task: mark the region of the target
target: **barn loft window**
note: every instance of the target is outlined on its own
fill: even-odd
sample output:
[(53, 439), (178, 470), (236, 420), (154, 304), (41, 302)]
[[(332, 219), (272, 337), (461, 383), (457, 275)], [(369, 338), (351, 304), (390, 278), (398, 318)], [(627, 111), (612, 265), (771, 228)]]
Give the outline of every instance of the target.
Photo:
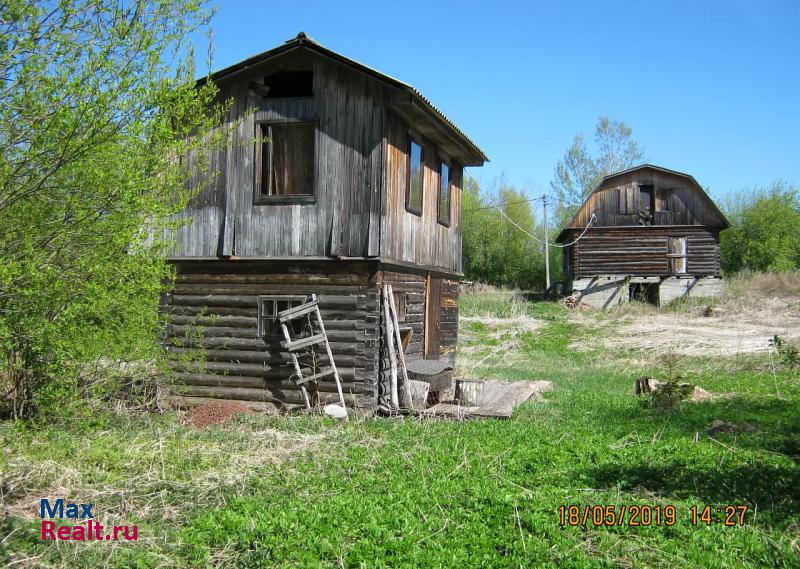
[(669, 206), (670, 199), (672, 190), (670, 189), (659, 188), (656, 192), (655, 197), (655, 212), (666, 212), (670, 211)]
[[(299, 305), (305, 303), (305, 297), (301, 296), (287, 295), (278, 295), (274, 296), (258, 296), (257, 336), (260, 338), (283, 338), (283, 334), (278, 319), (278, 313)], [(288, 322), (292, 336), (295, 337), (302, 335), (304, 323), (303, 319), (295, 319)]]
[(674, 275), (687, 274), (687, 241), (686, 237), (668, 237), (668, 248), (667, 255), (669, 272)]
[(439, 223), (449, 227), (450, 223), (450, 216), (451, 188), (452, 182), (450, 165), (442, 159), (439, 164), (439, 197), (437, 207), (437, 219)]
[(638, 217), (637, 221), (639, 225), (652, 225), (653, 221), (654, 195), (654, 187), (651, 185), (639, 185), (638, 206), (636, 213)]
[(423, 147), (413, 136), (409, 136), (406, 184), (406, 210), (417, 215), (422, 215), (423, 189)]
[(268, 89), (266, 98), (301, 97), (309, 97), (313, 96), (313, 71), (280, 71), (266, 77), (264, 81), (264, 87)]
[(255, 162), (255, 203), (308, 201), (314, 194), (315, 139), (315, 124), (298, 122), (294, 123), (268, 124), (264, 123), (257, 124)]

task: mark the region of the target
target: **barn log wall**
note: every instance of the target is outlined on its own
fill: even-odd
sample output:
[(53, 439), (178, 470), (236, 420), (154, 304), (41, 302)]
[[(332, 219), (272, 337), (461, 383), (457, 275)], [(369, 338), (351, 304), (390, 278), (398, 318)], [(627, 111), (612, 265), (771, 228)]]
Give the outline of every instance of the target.
[[(720, 276), (719, 233), (703, 226), (651, 226), (646, 227), (610, 228), (592, 228), (578, 242), (571, 246), (568, 258), (570, 273), (576, 279), (599, 275), (666, 276), (670, 274), (667, 261), (668, 237), (687, 237), (687, 274), (699, 276)], [(576, 232), (568, 240), (578, 236)]]
[[(289, 353), (281, 347), (282, 337), (257, 338), (257, 299), (259, 295), (290, 295), (317, 294), (322, 315), (348, 404), (364, 410), (373, 409), (376, 403), (379, 318), (379, 291), (370, 272), (375, 270), (369, 264), (330, 263), (313, 266), (288, 266), (284, 263), (242, 262), (199, 262), (179, 264), (173, 293), (165, 297), (163, 309), (168, 316), (166, 344), (168, 351), (175, 356), (173, 362), (176, 378), (181, 385), (173, 389), (177, 394), (190, 397), (233, 399), (261, 402), (270, 401), (294, 405), (302, 403), (302, 393), (290, 378), (294, 373)], [(332, 378), (325, 378), (312, 390), (314, 403), (336, 402), (336, 386)]]

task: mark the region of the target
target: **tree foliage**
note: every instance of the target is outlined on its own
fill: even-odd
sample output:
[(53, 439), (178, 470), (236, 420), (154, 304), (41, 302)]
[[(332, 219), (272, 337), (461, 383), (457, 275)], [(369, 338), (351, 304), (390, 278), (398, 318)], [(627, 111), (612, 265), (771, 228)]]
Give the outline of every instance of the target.
[(557, 217), (562, 225), (567, 222), (588, 195), (604, 176), (632, 167), (643, 160), (644, 154), (637, 142), (632, 137), (632, 129), (623, 122), (612, 120), (607, 117), (600, 117), (595, 128), (594, 139), (595, 146), (594, 152), (590, 151), (582, 134), (576, 134), (572, 144), (563, 157), (556, 165), (551, 185), (560, 201)]
[[(463, 250), (464, 272), (467, 279), (495, 285), (527, 289), (540, 289), (544, 287), (545, 276), (543, 237), (543, 226), (536, 220), (529, 196), (510, 186), (500, 186), (496, 199), (483, 193), (475, 180), (467, 178), (463, 194)], [(551, 251), (551, 269), (556, 279), (560, 270), (560, 252)]]
[(729, 274), (743, 270), (762, 271), (785, 271), (800, 268), (800, 195), (797, 189), (782, 182), (777, 182), (769, 188), (757, 188), (751, 191), (733, 194), (723, 202), (723, 208), (731, 224), (731, 228), (721, 232), (720, 243), (723, 270)]
[(208, 134), (214, 121), (213, 88), (195, 89), (187, 36), (205, 24), (210, 14), (195, 0), (170, 0), (122, 2), (115, 0), (66, 0), (56, 3), (16, 0), (0, 6), (0, 211), (3, 221), (0, 231), (0, 389), (15, 416), (28, 416), (44, 408), (58, 409), (78, 393), (89, 367), (100, 362), (157, 356), (158, 298), (170, 273), (163, 256), (164, 243), (147, 235), (161, 235), (172, 213), (184, 208), (189, 197), (183, 189), (187, 171), (179, 157), (208, 142)]

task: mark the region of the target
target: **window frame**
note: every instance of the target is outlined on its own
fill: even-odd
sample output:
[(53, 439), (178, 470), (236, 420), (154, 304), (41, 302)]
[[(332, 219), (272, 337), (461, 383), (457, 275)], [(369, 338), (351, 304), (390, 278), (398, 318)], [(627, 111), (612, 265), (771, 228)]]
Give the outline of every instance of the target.
[[(264, 120), (255, 122), (255, 133), (253, 171), (253, 205), (288, 204), (312, 204), (317, 202), (317, 180), (318, 146), (317, 142), (318, 128), (318, 120), (289, 120), (275, 121)], [(263, 154), (265, 145), (270, 155), (270, 165), (272, 160), (271, 127), (276, 126), (289, 126), (308, 125), (312, 127), (314, 132), (314, 150), (311, 158), (313, 171), (311, 194), (271, 195), (262, 194), (263, 180)], [(270, 177), (267, 181), (267, 188), (271, 187), (272, 181)], [(269, 138), (269, 142), (265, 142), (265, 128), (267, 134), (266, 138)], [(271, 167), (268, 176), (272, 176)]]
[[(421, 138), (409, 132), (406, 151), (406, 177), (405, 200), (405, 208), (407, 212), (421, 217), (423, 213), (425, 189), (425, 148)], [(411, 194), (412, 148), (412, 144), (417, 144), (420, 149), (420, 155), (421, 185), (420, 190), (419, 209), (415, 208), (410, 202)]]
[[(307, 297), (303, 295), (285, 295), (278, 294), (274, 295), (259, 295), (257, 298), (257, 317), (256, 336), (260, 339), (278, 338), (283, 341), (286, 341), (281, 332), (280, 335), (268, 333), (264, 324), (264, 319), (278, 323), (277, 310), (277, 302), (282, 301), (290, 302), (289, 307), (294, 306), (290, 303), (296, 302), (299, 306), (307, 301)], [(266, 302), (271, 302), (274, 314), (266, 316), (264, 314), (264, 306)]]
[[(684, 236), (667, 236), (667, 252), (666, 254), (669, 274), (675, 276), (689, 275), (688, 266), (688, 237)], [(678, 241), (683, 240), (683, 253), (671, 253), (673, 241)], [(683, 260), (683, 271), (676, 270), (676, 265), (678, 260)]]
[[(438, 161), (438, 167), (439, 185), (437, 195), (437, 223), (447, 228), (451, 227), (452, 211), (453, 169), (453, 163), (440, 155)], [(442, 186), (443, 182), (442, 177), (442, 166), (446, 165), (448, 170), (447, 183), (447, 218), (442, 218)]]

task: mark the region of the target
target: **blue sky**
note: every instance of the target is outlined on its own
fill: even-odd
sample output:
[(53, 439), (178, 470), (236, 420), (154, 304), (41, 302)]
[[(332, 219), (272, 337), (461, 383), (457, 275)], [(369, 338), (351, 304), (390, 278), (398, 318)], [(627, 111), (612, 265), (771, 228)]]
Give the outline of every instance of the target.
[(264, 2), (219, 0), (214, 21), (215, 48), (214, 69), (218, 69), (275, 46), (303, 31), (328, 47), (416, 86), (476, 141), (488, 154), (492, 163), (470, 172), (487, 187), (501, 177), (534, 195), (548, 192), (555, 164), (579, 131), (591, 138), (597, 118), (604, 115), (629, 124), (651, 163), (690, 173), (715, 196), (782, 179), (796, 184), (800, 182), (800, 2), (735, 1), (549, 2), (364, 2), (326, 1)]

